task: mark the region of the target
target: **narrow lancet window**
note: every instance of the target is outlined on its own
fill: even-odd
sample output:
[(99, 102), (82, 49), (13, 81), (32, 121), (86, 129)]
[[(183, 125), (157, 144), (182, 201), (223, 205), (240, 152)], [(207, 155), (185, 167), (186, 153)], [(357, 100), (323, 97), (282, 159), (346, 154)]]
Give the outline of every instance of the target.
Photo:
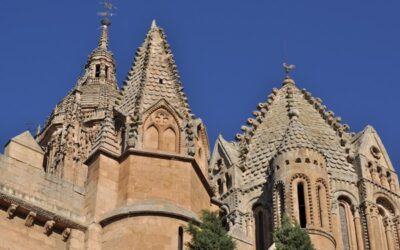
[(257, 214), (256, 232), (257, 242), (256, 249), (259, 250), (263, 250), (265, 249), (264, 244), (265, 240), (264, 237), (264, 213), (261, 211), (260, 210)]
[(178, 232), (178, 250), (183, 250), (183, 228), (181, 227), (179, 227)]
[(98, 63), (95, 67), (95, 77), (100, 77), (100, 73), (101, 71), (100, 66)]
[(298, 204), (299, 214), (299, 218), (300, 226), (303, 228), (305, 228), (307, 224), (306, 213), (305, 198), (304, 191), (304, 187), (302, 183), (299, 183), (297, 186)]
[(321, 200), (323, 197), (321, 196), (325, 194), (322, 194), (321, 190), (321, 186), (318, 186), (317, 189), (317, 197), (319, 213), (320, 222), (320, 226), (322, 227), (324, 226), (323, 223), (324, 217), (323, 219), (323, 214)]

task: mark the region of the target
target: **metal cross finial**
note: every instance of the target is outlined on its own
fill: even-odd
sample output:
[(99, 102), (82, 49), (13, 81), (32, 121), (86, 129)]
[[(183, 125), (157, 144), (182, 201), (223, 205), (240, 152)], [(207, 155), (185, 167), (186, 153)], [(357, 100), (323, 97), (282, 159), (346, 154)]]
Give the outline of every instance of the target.
[(96, 15), (103, 17), (103, 19), (107, 19), (107, 18), (112, 16), (115, 14), (111, 12), (116, 9), (117, 9), (111, 1), (112, 0), (105, 0), (104, 2), (100, 2), (101, 5), (103, 5), (104, 11), (96, 13), (98, 14)]
[(286, 76), (289, 76), (291, 71), (295, 69), (295, 65), (291, 64), (283, 63), (284, 71), (285, 69)]

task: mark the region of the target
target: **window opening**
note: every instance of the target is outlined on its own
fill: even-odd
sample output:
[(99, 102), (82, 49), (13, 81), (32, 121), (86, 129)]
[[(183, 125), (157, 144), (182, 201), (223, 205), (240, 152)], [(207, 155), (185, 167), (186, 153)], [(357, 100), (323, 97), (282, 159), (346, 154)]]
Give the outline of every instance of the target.
[(307, 223), (306, 216), (305, 198), (304, 193), (304, 187), (302, 183), (299, 183), (297, 187), (298, 197), (298, 204), (299, 214), (300, 226), (303, 228), (305, 228)]

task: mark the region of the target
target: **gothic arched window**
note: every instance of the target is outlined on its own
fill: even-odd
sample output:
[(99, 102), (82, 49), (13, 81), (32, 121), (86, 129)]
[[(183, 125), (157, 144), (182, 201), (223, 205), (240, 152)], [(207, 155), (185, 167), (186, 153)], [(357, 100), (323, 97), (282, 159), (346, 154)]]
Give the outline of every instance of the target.
[(161, 108), (150, 114), (146, 120), (144, 124), (143, 147), (145, 149), (160, 150), (162, 151), (179, 153), (179, 126), (174, 117), (168, 110)]

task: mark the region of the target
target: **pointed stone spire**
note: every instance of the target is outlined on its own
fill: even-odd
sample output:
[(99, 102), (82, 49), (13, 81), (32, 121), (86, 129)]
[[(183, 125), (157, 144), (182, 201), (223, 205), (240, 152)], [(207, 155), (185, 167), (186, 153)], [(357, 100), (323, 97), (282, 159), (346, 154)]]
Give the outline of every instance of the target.
[(108, 50), (109, 45), (109, 41), (108, 32), (109, 27), (111, 24), (110, 20), (107, 18), (103, 18), (101, 22), (102, 27), (101, 38), (100, 36), (99, 47), (101, 49)]
[(122, 93), (123, 97), (119, 109), (120, 111), (127, 115), (136, 115), (144, 112), (153, 105), (162, 100), (167, 102), (181, 117), (191, 117), (192, 115), (183, 90), (175, 62), (164, 32), (153, 19), (150, 29), (141, 47), (136, 51), (134, 63), (123, 86)]
[(154, 19), (152, 20), (151, 29), (153, 29), (157, 28), (156, 20)]

